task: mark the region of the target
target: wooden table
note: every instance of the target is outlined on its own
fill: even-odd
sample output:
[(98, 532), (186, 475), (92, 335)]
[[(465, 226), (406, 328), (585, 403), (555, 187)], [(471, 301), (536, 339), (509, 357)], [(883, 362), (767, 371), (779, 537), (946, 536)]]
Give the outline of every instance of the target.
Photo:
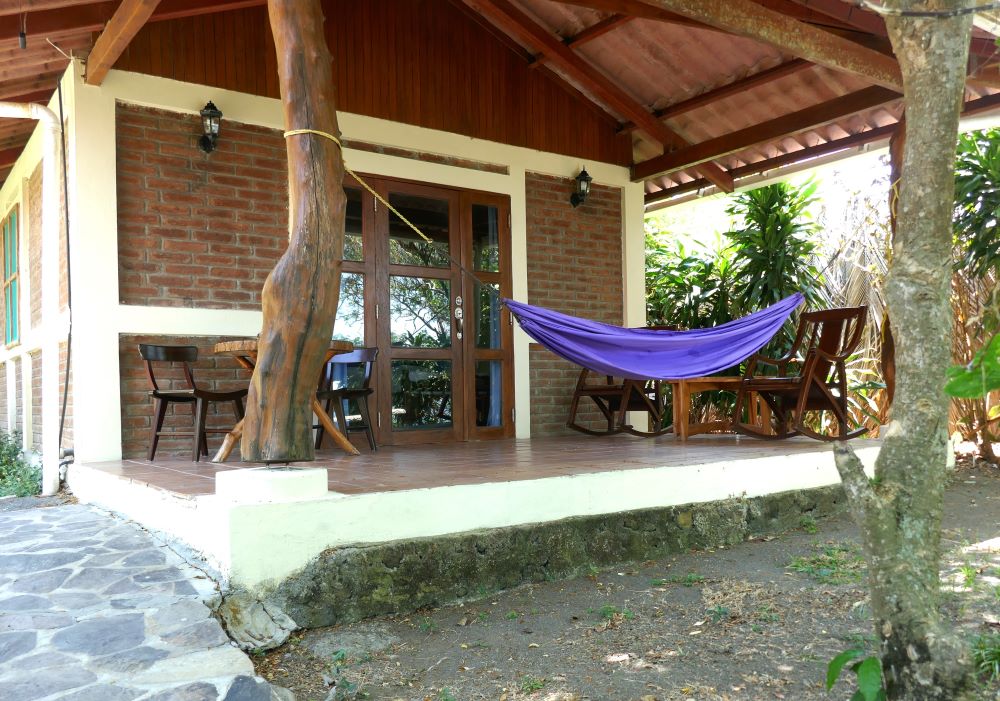
[[(217, 343), (214, 347), (214, 353), (218, 355), (226, 355), (234, 357), (238, 363), (252, 373), (256, 363), (258, 344), (257, 339), (243, 339)], [(339, 447), (349, 454), (358, 455), (359, 451), (335, 426), (317, 398), (313, 396), (311, 407), (325, 430)], [(242, 418), (226, 436), (222, 445), (212, 461), (216, 463), (225, 461), (242, 436), (244, 422)], [(351, 352), (354, 348), (353, 344), (347, 341), (331, 340), (324, 363), (336, 355)]]
[[(690, 424), (691, 396), (700, 392), (718, 390), (737, 391), (742, 380), (741, 376), (716, 376), (675, 380), (671, 380), (673, 404), (673, 425), (675, 436), (680, 440), (686, 440), (689, 436), (716, 431), (728, 431), (732, 424), (731, 418), (709, 422)], [(758, 423), (757, 402), (752, 399), (747, 404), (750, 422)]]

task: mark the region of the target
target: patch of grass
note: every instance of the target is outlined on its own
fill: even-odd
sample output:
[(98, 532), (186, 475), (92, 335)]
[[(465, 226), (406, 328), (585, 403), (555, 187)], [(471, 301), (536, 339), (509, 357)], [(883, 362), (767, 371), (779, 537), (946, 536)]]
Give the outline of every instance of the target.
[(489, 611), (482, 611), (477, 614), (477, 618), (480, 623), (487, 623), (489, 616)]
[(822, 552), (811, 556), (802, 556), (793, 558), (786, 567), (794, 571), (802, 573), (823, 584), (840, 584), (857, 583), (861, 581), (864, 568), (864, 561), (856, 545), (848, 543), (837, 543), (835, 544), (822, 546)]
[(544, 688), (547, 682), (546, 678), (541, 678), (530, 675), (525, 675), (521, 680), (520, 688), (523, 693), (532, 693), (540, 690)]
[(807, 533), (812, 534), (818, 533), (818, 525), (815, 519), (810, 516), (806, 515), (801, 518), (799, 526)]
[(705, 577), (704, 576), (694, 572), (690, 572), (683, 576), (676, 576), (669, 578), (668, 582), (682, 584), (683, 586), (690, 587), (705, 581)]
[(449, 689), (445, 688), (441, 690), (441, 691), (438, 697), (440, 701), (457, 701), (454, 695), (453, 696)]
[(977, 671), (981, 675), (992, 681), (1000, 680), (1000, 634), (980, 635), (973, 643), (973, 655)]
[(17, 432), (12, 433), (0, 432), (0, 496), (12, 496), (23, 497), (39, 494), (41, 490), (41, 473), (38, 467), (29, 462), (21, 447), (21, 435)]
[(706, 613), (711, 617), (713, 622), (717, 623), (730, 617), (730, 610), (726, 607), (719, 605), (707, 609)]
[(516, 620), (520, 617), (519, 616), (518, 612), (514, 611), (511, 611), (506, 614), (506, 619), (509, 620)]
[(418, 625), (419, 629), (423, 632), (428, 633), (432, 633), (437, 630), (438, 626), (430, 617), (425, 617), (421, 619)]
[(979, 573), (978, 569), (975, 566), (967, 564), (960, 567), (960, 571), (962, 574), (964, 587), (971, 589), (973, 588), (978, 577)]
[(611, 605), (603, 605), (597, 612), (600, 616), (602, 618), (610, 621), (617, 617), (627, 620), (632, 620), (635, 616), (634, 612), (626, 608), (621, 608)]
[(657, 578), (650, 580), (650, 585), (656, 587), (661, 587), (667, 584), (669, 580)]

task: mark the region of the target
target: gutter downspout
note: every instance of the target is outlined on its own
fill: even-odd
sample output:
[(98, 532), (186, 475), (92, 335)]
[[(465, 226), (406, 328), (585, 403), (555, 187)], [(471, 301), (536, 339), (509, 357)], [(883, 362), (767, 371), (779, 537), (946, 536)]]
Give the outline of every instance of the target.
[(58, 430), (59, 424), (59, 286), (59, 229), (60, 223), (59, 180), (61, 152), (60, 147), (60, 123), (58, 117), (47, 107), (41, 105), (0, 102), (0, 118), (27, 119), (39, 120), (43, 140), (42, 209), (42, 360), (41, 364), (42, 382), (42, 495), (51, 495), (57, 493), (60, 487), (59, 448)]

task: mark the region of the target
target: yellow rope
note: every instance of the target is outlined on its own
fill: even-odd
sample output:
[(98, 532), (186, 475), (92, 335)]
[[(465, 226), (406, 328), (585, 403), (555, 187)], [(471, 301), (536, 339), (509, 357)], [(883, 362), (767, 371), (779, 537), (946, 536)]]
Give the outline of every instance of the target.
[[(401, 220), (420, 236), (426, 243), (433, 244), (434, 242), (395, 208), (384, 198), (370, 186), (356, 173), (348, 167), (345, 159), (344, 166), (345, 171), (356, 179), (359, 183), (364, 188), (383, 204)], [(296, 129), (287, 131), (283, 134), (285, 138), (296, 135), (302, 135), (313, 134), (330, 140), (343, 150), (343, 147), (339, 139), (331, 134), (319, 130), (309, 129)]]

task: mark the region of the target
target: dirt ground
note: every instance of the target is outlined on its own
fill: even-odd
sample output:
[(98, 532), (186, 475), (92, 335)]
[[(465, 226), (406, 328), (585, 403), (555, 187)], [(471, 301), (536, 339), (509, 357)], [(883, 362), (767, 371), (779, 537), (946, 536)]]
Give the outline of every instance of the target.
[[(806, 520), (796, 531), (713, 551), (690, 552), (673, 558), (597, 571), (576, 579), (527, 586), (476, 602), (298, 634), (282, 648), (254, 658), (259, 674), (293, 690), (301, 701), (348, 699), (471, 701), (477, 699), (559, 701), (593, 700), (626, 701), (810, 699), (848, 699), (854, 687), (843, 680), (828, 694), (822, 686), (828, 660), (849, 647), (874, 648), (869, 609), (863, 583), (864, 569), (855, 528), (846, 515), (815, 522)], [(942, 575), (948, 617), (969, 636), (1000, 632), (1000, 470), (962, 459), (947, 491), (943, 541), (947, 554)], [(980, 679), (981, 699), (1000, 699), (1000, 685)]]

